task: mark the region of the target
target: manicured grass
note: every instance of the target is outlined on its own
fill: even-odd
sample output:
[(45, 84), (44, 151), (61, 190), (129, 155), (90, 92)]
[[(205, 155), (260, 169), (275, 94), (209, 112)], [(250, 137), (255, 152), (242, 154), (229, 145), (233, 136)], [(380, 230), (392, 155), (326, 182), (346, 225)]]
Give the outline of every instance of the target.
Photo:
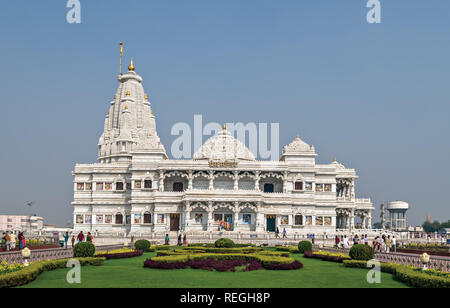
[(281, 271), (260, 270), (248, 272), (212, 272), (201, 270), (184, 269), (180, 270), (161, 270), (144, 268), (143, 263), (146, 259), (155, 256), (155, 253), (147, 253), (140, 257), (105, 261), (103, 266), (96, 267), (92, 266), (81, 268), (81, 284), (70, 285), (66, 281), (66, 275), (69, 269), (60, 269), (44, 273), (35, 281), (25, 286), (29, 288), (82, 288), (86, 287), (93, 288), (138, 288), (142, 287), (157, 288), (289, 288), (307, 288), (312, 287), (325, 288), (329, 287), (342, 288), (369, 288), (407, 288), (405, 284), (394, 280), (392, 274), (381, 273), (381, 284), (368, 284), (366, 280), (367, 270), (352, 268), (346, 268), (341, 264), (313, 259), (308, 259), (296, 254), (290, 254), (304, 264), (304, 268), (299, 270)]

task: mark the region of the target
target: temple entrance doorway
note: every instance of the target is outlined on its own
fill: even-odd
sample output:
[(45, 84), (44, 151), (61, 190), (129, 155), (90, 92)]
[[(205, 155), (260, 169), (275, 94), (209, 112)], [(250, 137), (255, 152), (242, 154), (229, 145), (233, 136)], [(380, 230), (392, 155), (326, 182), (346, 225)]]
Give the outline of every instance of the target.
[(266, 218), (267, 219), (266, 224), (266, 231), (269, 232), (275, 232), (276, 228), (276, 215), (267, 215)]
[(179, 231), (180, 229), (180, 214), (170, 214), (170, 231)]

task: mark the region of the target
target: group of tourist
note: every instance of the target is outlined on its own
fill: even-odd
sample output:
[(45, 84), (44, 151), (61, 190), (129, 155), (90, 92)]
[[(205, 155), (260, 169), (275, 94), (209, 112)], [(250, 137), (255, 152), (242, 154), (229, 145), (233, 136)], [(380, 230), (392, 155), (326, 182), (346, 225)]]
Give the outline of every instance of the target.
[(396, 252), (397, 245), (397, 241), (395, 237), (396, 236), (392, 236), (392, 239), (390, 235), (387, 236), (383, 234), (383, 235), (375, 237), (375, 238), (372, 243), (375, 252), (383, 252), (385, 253)]
[[(384, 234), (376, 237), (372, 242), (372, 246), (375, 252), (383, 252), (387, 253), (396, 251), (397, 243), (395, 236), (385, 235)], [(342, 248), (346, 249), (350, 248), (350, 242), (349, 238), (345, 235), (341, 236), (335, 236), (335, 248)], [(356, 233), (352, 240), (352, 245), (356, 245), (360, 244), (369, 245), (369, 239), (367, 234), (362, 235), (359, 237)]]
[[(78, 244), (79, 243), (81, 243), (85, 241), (91, 243), (92, 243), (94, 238), (92, 234), (89, 231), (86, 237), (83, 232), (84, 231), (80, 231), (77, 237)], [(69, 237), (68, 232), (67, 232), (64, 238), (65, 242), (65, 246), (67, 249), (67, 242)], [(75, 238), (76, 237), (72, 236), (72, 247), (74, 246), (75, 242)]]
[[(188, 244), (187, 240), (187, 236), (186, 234), (182, 235), (182, 233), (179, 233), (178, 238), (177, 245), (180, 246), (187, 246)], [(169, 245), (169, 239), (168, 234), (166, 234), (165, 245)]]
[[(276, 238), (280, 238), (280, 232), (278, 227), (277, 226), (275, 233)], [(285, 228), (284, 227), (282, 234), (282, 238), (287, 238), (287, 232)]]
[(5, 248), (6, 246), (6, 251), (11, 251), (16, 249), (17, 243), (19, 244), (19, 249), (21, 250), (26, 247), (26, 240), (24, 235), (23, 232), (19, 232), (17, 236), (12, 232), (10, 233), (7, 231), (3, 233), (2, 242), (4, 242)]

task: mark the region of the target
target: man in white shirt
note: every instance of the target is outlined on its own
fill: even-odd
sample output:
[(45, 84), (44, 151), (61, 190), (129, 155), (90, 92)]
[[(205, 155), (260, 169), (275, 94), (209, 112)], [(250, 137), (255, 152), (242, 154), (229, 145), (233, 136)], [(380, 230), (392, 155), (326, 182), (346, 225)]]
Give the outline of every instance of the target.
[(396, 239), (394, 235), (392, 238), (392, 251), (395, 252), (396, 252)]

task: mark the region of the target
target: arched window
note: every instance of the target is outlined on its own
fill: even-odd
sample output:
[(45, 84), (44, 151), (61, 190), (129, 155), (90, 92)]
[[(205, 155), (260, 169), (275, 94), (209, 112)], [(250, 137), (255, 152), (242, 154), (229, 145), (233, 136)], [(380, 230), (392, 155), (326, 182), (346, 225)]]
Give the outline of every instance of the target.
[(144, 214), (144, 224), (151, 224), (151, 214), (147, 212)]
[(173, 182), (173, 191), (176, 192), (182, 192), (184, 190), (183, 187), (183, 183), (179, 182), (175, 182), (174, 184)]
[(144, 188), (147, 189), (151, 189), (152, 187), (152, 181), (150, 180), (144, 180)]
[(303, 225), (303, 216), (301, 215), (295, 215), (295, 225)]
[(124, 183), (122, 182), (116, 182), (116, 190), (119, 191), (125, 190), (124, 189)]
[(274, 191), (274, 184), (270, 183), (266, 183), (265, 185), (264, 183), (264, 193), (273, 193)]
[(115, 215), (115, 224), (119, 225), (123, 224), (123, 215), (119, 213)]

